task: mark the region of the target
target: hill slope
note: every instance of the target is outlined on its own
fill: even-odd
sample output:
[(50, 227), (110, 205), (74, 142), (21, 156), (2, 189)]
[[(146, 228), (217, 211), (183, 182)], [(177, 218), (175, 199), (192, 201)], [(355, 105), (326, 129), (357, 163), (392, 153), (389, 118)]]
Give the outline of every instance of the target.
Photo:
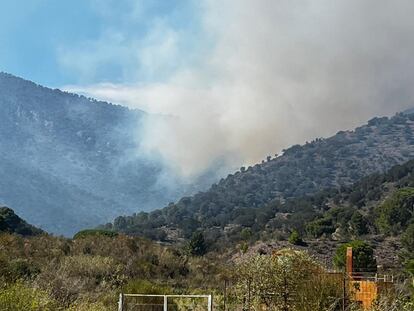
[(34, 236), (43, 233), (43, 231), (29, 224), (14, 213), (12, 209), (5, 207), (0, 207), (0, 233), (5, 232), (10, 233), (14, 233), (19, 234), (25, 236)]
[(162, 164), (156, 159), (148, 159), (143, 156), (139, 146), (140, 125), (147, 114), (137, 110), (130, 110), (124, 107), (97, 101), (73, 94), (46, 88), (8, 74), (0, 72), (0, 204), (11, 206), (28, 221), (51, 232), (70, 235), (82, 228), (94, 226), (100, 223), (109, 221), (119, 214), (130, 213), (137, 210), (148, 210), (161, 206), (185, 193), (187, 188), (177, 182), (168, 184), (160, 182), (160, 176), (165, 173)]
[(366, 176), (375, 172), (383, 172), (395, 165), (403, 163), (414, 157), (414, 114), (402, 113), (390, 118), (375, 118), (353, 131), (340, 132), (327, 139), (319, 139), (301, 146), (297, 145), (285, 150), (282, 156), (275, 157), (249, 168), (244, 168), (213, 185), (208, 191), (199, 193), (191, 197), (185, 197), (161, 210), (150, 213), (140, 213), (127, 217), (118, 217), (112, 226), (117, 230), (133, 234), (143, 234), (153, 238), (189, 237), (193, 231), (202, 228), (229, 228), (233, 226), (252, 227), (258, 224), (264, 225), (274, 213), (271, 209), (258, 215), (255, 210), (266, 207), (271, 201), (282, 201), (314, 194), (324, 189), (348, 186)]

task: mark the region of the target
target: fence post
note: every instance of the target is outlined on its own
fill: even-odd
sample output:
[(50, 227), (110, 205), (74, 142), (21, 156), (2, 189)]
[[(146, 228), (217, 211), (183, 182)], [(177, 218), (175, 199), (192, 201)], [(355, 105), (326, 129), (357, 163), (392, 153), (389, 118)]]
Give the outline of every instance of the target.
[(208, 298), (208, 311), (212, 311), (212, 295), (209, 295)]
[(223, 303), (223, 307), (224, 311), (226, 311), (227, 294), (227, 281), (225, 278), (224, 283), (224, 292)]
[(249, 277), (248, 284), (248, 309), (246, 310), (250, 311), (250, 307), (251, 291), (251, 280)]
[(346, 306), (347, 302), (346, 303), (347, 296), (346, 298), (347, 294), (347, 290), (346, 285), (347, 287), (346, 278), (346, 274), (343, 274), (343, 299), (342, 310), (344, 311), (346, 310)]
[(168, 311), (168, 299), (166, 295), (164, 295), (164, 306), (163, 310), (166, 311)]
[(118, 311), (123, 311), (123, 302), (124, 298), (122, 293), (120, 293), (119, 296), (118, 307)]

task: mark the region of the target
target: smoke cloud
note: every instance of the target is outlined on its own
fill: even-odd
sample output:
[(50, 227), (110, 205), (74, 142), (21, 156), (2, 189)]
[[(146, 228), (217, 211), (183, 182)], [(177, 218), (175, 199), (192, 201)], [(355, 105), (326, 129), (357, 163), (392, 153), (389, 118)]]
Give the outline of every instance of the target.
[[(197, 57), (197, 61), (178, 68), (163, 81), (131, 84), (103, 84), (65, 87), (71, 91), (82, 92), (98, 98), (142, 109), (152, 113), (145, 125), (142, 147), (150, 154), (154, 152), (160, 154), (171, 167), (183, 176), (196, 176), (218, 161), (225, 162), (231, 168), (256, 162), (293, 144), (334, 133), (339, 130), (352, 128), (376, 115), (389, 115), (413, 106), (414, 88), (414, 41), (412, 37), (414, 29), (414, 1), (358, 0), (319, 1), (289, 0), (259, 0), (205, 1), (202, 6), (203, 35), (210, 45)], [(157, 28), (157, 40), (165, 55), (166, 42), (171, 45), (171, 37), (177, 38), (177, 34), (172, 35), (170, 30), (164, 32)], [(152, 44), (155, 55), (160, 54), (157, 44)], [(163, 41), (163, 33), (169, 34)]]

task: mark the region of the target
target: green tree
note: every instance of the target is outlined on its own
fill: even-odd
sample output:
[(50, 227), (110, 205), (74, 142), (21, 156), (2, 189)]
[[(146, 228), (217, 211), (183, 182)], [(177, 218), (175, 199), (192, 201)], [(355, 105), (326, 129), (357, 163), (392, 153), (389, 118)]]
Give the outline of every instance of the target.
[(350, 221), (350, 231), (353, 235), (358, 236), (366, 234), (369, 232), (368, 227), (368, 223), (363, 215), (358, 211), (357, 211), (353, 213), (353, 214)]
[(207, 251), (207, 246), (203, 233), (200, 231), (194, 232), (188, 244), (188, 249), (190, 254), (194, 256), (203, 256)]
[(333, 259), (335, 266), (341, 269), (345, 268), (346, 264), (346, 251), (348, 247), (353, 247), (353, 265), (354, 271), (358, 272), (375, 272), (377, 269), (377, 265), (376, 260), (374, 256), (374, 250), (367, 242), (356, 240), (342, 245), (337, 248), (335, 255)]
[(240, 249), (243, 254), (245, 254), (248, 250), (249, 246), (247, 242), (242, 242), (240, 246)]
[(288, 240), (289, 242), (290, 243), (294, 245), (303, 245), (304, 243), (303, 239), (302, 238), (297, 230), (293, 230), (290, 235)]
[(414, 259), (410, 259), (410, 261), (409, 259), (405, 266), (406, 271), (413, 277), (414, 277)]
[(401, 239), (403, 247), (414, 257), (414, 223), (411, 223), (405, 231)]
[(335, 228), (332, 223), (332, 219), (330, 217), (326, 216), (325, 217), (317, 219), (307, 224), (306, 229), (307, 233), (311, 236), (315, 238), (319, 238), (321, 235), (326, 234), (331, 234), (335, 232)]
[(240, 233), (240, 236), (242, 240), (247, 241), (251, 238), (252, 234), (252, 232), (250, 228), (243, 228)]
[(376, 210), (377, 217), (376, 224), (381, 233), (388, 234), (398, 234), (407, 227), (412, 218), (414, 211), (414, 188), (404, 188), (398, 190), (394, 193), (380, 206)]

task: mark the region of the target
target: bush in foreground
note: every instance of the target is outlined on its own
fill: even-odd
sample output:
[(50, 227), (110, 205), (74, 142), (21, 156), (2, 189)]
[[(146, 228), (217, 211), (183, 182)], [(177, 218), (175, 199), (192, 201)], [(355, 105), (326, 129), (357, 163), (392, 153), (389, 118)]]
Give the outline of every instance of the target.
[(47, 292), (40, 290), (36, 288), (26, 286), (24, 283), (18, 282), (0, 289), (0, 310), (5, 311), (52, 311), (59, 310), (57, 303), (52, 299), (50, 297)]
[[(238, 303), (250, 308), (261, 308), (265, 305), (268, 310), (313, 311), (326, 310), (331, 307), (335, 307), (339, 302), (337, 297), (341, 297), (341, 281), (324, 274), (324, 269), (307, 254), (308, 253), (289, 249), (284, 249), (271, 256), (265, 255), (257, 255), (246, 260), (238, 265), (234, 274), (236, 278), (237, 296)], [(250, 297), (250, 306), (248, 306), (249, 302)]]

